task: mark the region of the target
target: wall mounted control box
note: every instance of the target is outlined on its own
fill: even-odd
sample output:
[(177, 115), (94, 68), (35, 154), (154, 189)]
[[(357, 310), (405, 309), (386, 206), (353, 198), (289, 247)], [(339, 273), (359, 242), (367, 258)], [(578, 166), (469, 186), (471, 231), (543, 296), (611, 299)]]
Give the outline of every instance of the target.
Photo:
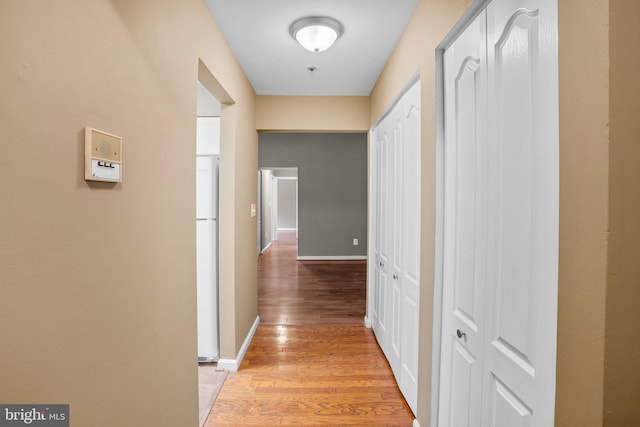
[(85, 127), (85, 180), (91, 181), (114, 182), (122, 182), (122, 138), (111, 134), (88, 127)]

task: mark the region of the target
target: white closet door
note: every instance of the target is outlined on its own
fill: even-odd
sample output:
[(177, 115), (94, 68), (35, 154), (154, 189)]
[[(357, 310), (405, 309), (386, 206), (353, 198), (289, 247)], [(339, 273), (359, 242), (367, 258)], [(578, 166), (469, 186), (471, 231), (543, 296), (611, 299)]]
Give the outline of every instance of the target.
[(489, 280), (485, 353), (485, 392), (483, 425), (501, 427), (529, 426), (534, 427), (552, 426), (554, 418), (557, 300), (558, 216), (557, 4), (555, 0), (495, 0), (487, 6), (489, 95), (489, 140), (491, 144), (489, 162), (489, 232), (490, 240), (488, 276)]
[(371, 164), (373, 201), (376, 213), (370, 216), (371, 232), (375, 237), (374, 245), (375, 265), (369, 267), (373, 277), (373, 291), (372, 324), (377, 340), (387, 359), (401, 391), (414, 413), (417, 409), (417, 386), (419, 303), (420, 249), (420, 187), (421, 171), (420, 145), (421, 141), (420, 124), (420, 87), (418, 82), (409, 90), (372, 132)]
[(483, 12), (459, 37), (444, 54), (445, 86), (445, 159), (443, 291), (443, 312), (439, 427), (477, 427), (481, 416), (481, 400), (483, 369), (483, 349), (485, 306), (484, 298), (486, 286), (485, 274), (487, 233), (487, 196), (486, 79), (486, 20)]
[(419, 319), (420, 238), (421, 186), (420, 164), (421, 166), (420, 86), (419, 81), (404, 95), (402, 117), (404, 125), (403, 142), (402, 180), (403, 184), (402, 219), (401, 272), (400, 276), (402, 285), (400, 308), (401, 351), (400, 388), (410, 408), (416, 413), (417, 409), (417, 402)]
[(402, 289), (402, 241), (403, 219), (403, 201), (404, 197), (403, 174), (404, 130), (402, 101), (400, 102), (388, 117), (391, 129), (390, 137), (389, 158), (390, 164), (388, 180), (389, 192), (389, 207), (390, 223), (387, 231), (391, 249), (389, 260), (391, 271), (389, 300), (390, 304), (390, 343), (388, 347), (387, 358), (396, 378), (400, 379), (401, 339), (401, 311)]
[(378, 215), (377, 228), (379, 257), (378, 262), (378, 276), (376, 294), (376, 303), (377, 321), (374, 325), (376, 337), (383, 351), (387, 354), (390, 332), (388, 327), (390, 305), (388, 301), (389, 289), (389, 276), (388, 272), (390, 268), (389, 260), (391, 251), (388, 230), (390, 226), (389, 203), (389, 191), (388, 178), (390, 166), (390, 133), (385, 121), (377, 127), (378, 161), (377, 169), (378, 179)]
[(378, 311), (378, 299), (379, 257), (379, 248), (378, 223), (379, 219), (378, 208), (378, 171), (379, 148), (377, 131), (373, 128), (369, 135), (369, 222), (369, 234), (368, 238), (369, 246), (369, 261), (367, 265), (367, 278), (369, 285), (367, 292), (367, 315), (374, 332), (377, 327)]

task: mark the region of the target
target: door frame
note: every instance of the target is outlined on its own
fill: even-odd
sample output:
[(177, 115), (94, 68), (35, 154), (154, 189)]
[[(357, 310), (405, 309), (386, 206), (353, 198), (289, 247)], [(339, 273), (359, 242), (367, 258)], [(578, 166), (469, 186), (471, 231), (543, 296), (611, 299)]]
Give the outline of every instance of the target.
[(444, 110), (445, 104), (444, 81), (444, 53), (458, 37), (485, 8), (493, 0), (476, 0), (468, 9), (436, 48), (436, 138), (435, 177), (436, 177), (435, 234), (434, 285), (432, 341), (431, 412), (431, 425), (437, 427), (438, 423), (440, 403), (441, 352), (443, 313), (443, 291), (444, 217), (444, 181), (445, 173), (444, 168), (445, 156), (445, 119)]

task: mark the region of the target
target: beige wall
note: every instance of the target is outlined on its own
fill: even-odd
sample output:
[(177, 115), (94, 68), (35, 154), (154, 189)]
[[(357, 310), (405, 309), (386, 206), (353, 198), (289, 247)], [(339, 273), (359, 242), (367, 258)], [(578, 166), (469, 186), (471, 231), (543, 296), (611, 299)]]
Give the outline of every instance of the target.
[[(196, 354), (195, 238), (195, 192), (196, 84), (200, 58), (236, 103), (223, 109), (223, 131), (221, 191), (227, 203), (221, 206), (222, 290), (233, 304), (224, 304), (222, 356), (234, 357), (256, 315), (255, 220), (249, 217), (249, 204), (256, 201), (257, 137), (255, 130), (255, 95), (202, 0), (68, 0), (53, 2), (28, 0), (3, 3), (0, 15), (0, 178), (0, 326), (0, 403), (70, 403), (72, 426), (196, 426), (198, 417)], [(83, 127), (91, 126), (123, 137), (123, 184), (87, 184), (83, 178)]]
[(602, 425), (605, 292), (606, 272), (608, 141), (608, 1), (596, 0), (561, 0), (559, 4), (560, 176), (560, 231), (556, 418), (557, 426), (585, 427)]
[(355, 96), (334, 97), (326, 96), (266, 96), (262, 95), (257, 97), (256, 128), (261, 131), (277, 131), (310, 132), (324, 131), (331, 132), (369, 132), (369, 97)]
[(640, 359), (640, 335), (634, 332), (640, 324), (640, 190), (640, 119), (640, 81), (636, 72), (640, 67), (640, 27), (637, 22), (640, 17), (640, 2), (635, 0), (610, 1), (610, 98), (610, 168), (608, 278), (606, 298), (606, 327), (604, 381), (604, 427), (622, 427), (640, 424), (640, 370), (635, 367)]

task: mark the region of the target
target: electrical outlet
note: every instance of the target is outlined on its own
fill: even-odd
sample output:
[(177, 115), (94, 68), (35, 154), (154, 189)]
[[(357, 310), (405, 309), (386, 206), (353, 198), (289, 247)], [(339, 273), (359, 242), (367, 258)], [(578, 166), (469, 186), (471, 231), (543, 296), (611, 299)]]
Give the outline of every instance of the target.
[(359, 242), (357, 238), (354, 238), (353, 241), (353, 245), (356, 246), (360, 243)]

